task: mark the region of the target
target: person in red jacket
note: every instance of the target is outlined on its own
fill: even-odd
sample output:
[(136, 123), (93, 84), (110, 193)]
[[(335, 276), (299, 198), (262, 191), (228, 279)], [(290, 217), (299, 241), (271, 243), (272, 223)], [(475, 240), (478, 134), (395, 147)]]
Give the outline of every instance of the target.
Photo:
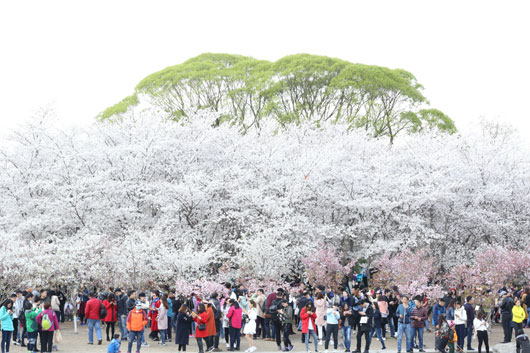
[(208, 313), (206, 310), (205, 305), (201, 303), (198, 307), (198, 314), (191, 312), (197, 325), (196, 332), (195, 336), (196, 336), (197, 343), (199, 348), (199, 353), (204, 353), (202, 342), (202, 339), (204, 339), (208, 348), (209, 347), (207, 325), (209, 317)]
[(98, 345), (102, 345), (102, 339), (100, 323), (100, 314), (101, 302), (96, 298), (94, 293), (92, 291), (89, 295), (90, 300), (86, 303), (85, 310), (85, 318), (87, 319), (88, 329), (88, 340), (89, 340), (88, 344), (93, 344), (93, 331), (95, 327), (98, 340)]
[(115, 324), (117, 321), (117, 305), (115, 295), (111, 293), (103, 302), (103, 306), (104, 305), (107, 311), (107, 316), (102, 320), (106, 323), (106, 328), (107, 342), (111, 341), (110, 340), (109, 335), (109, 329), (111, 332), (111, 337), (114, 337), (115, 329)]
[(213, 350), (214, 340), (216, 333), (215, 315), (212, 307), (212, 303), (208, 301), (202, 301), (205, 305), (207, 314), (208, 314), (207, 330), (208, 339), (207, 337), (207, 350)]
[(230, 347), (227, 351), (240, 350), (240, 339), (242, 323), (242, 310), (239, 306), (238, 300), (230, 299), (230, 304), (231, 306), (227, 314), (227, 318), (229, 319)]
[(157, 341), (159, 340), (158, 335), (159, 330), (158, 327), (158, 319), (157, 321), (158, 313), (158, 308), (159, 310), (161, 304), (160, 297), (160, 291), (156, 290), (155, 289), (152, 293), (152, 301), (150, 307), (149, 314), (149, 318), (151, 321), (151, 331), (149, 335), (149, 336), (152, 340)]
[(309, 335), (313, 336), (313, 340), (315, 348), (315, 352), (319, 351), (318, 350), (318, 339), (317, 335), (315, 331), (317, 327), (315, 321), (317, 317), (314, 306), (312, 302), (308, 302), (301, 312), (300, 317), (302, 321), (302, 333), (304, 336), (305, 343), (307, 352), (309, 352)]

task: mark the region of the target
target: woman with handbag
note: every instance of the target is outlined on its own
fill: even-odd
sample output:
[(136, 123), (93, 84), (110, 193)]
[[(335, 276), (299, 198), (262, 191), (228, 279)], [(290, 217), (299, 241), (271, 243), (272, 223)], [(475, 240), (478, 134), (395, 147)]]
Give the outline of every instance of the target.
[[(106, 328), (107, 342), (110, 342), (110, 337), (114, 337), (115, 331), (115, 325), (117, 321), (117, 304), (115, 299), (115, 295), (111, 293), (107, 297), (102, 303), (105, 307), (107, 314), (103, 320), (105, 322)], [(109, 338), (109, 331), (111, 331), (111, 334)]]
[(195, 333), (196, 340), (199, 348), (199, 353), (204, 353), (202, 342), (203, 338), (208, 347), (208, 343), (207, 339), (208, 335), (207, 330), (208, 314), (206, 310), (205, 305), (201, 303), (198, 306), (198, 313), (192, 312), (193, 318), (197, 325)]

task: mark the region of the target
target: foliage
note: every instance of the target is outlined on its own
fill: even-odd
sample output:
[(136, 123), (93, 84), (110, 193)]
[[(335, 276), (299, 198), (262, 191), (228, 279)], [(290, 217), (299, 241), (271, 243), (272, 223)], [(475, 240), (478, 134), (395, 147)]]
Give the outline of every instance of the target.
[[(134, 97), (142, 96), (150, 103), (153, 110), (164, 112), (167, 118), (178, 121), (189, 118), (204, 109), (222, 114), (222, 119), (215, 120), (215, 126), (224, 123), (238, 126), (243, 133), (252, 128), (260, 129), (264, 120), (273, 120), (280, 126), (284, 127), (309, 121), (318, 126), (327, 121), (346, 124), (352, 128), (363, 128), (375, 137), (386, 136), (393, 142), (395, 137), (403, 131), (410, 132), (432, 129), (452, 133), (456, 130), (453, 121), (439, 110), (420, 108), (428, 103), (422, 92), (423, 87), (410, 72), (400, 69), (390, 69), (385, 67), (354, 64), (335, 58), (305, 54), (286, 56), (273, 63), (239, 55), (207, 53), (200, 55), (181, 64), (169, 67), (148, 76), (137, 85)], [(136, 105), (138, 101), (126, 100), (108, 109), (100, 116), (105, 120), (115, 114), (126, 112), (128, 106)]]
[(135, 92), (135, 94), (128, 96), (118, 103), (106, 109), (99, 115), (99, 119), (103, 120), (107, 120), (116, 115), (119, 115), (127, 112), (128, 109), (139, 104), (138, 96)]

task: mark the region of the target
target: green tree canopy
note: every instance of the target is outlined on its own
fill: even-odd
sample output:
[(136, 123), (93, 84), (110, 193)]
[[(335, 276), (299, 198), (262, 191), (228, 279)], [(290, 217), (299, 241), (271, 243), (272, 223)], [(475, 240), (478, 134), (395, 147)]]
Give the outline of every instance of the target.
[(200, 110), (205, 109), (221, 113), (221, 117), (216, 123), (228, 123), (237, 126), (244, 132), (251, 128), (259, 128), (264, 119), (273, 119), (283, 126), (309, 121), (319, 125), (324, 120), (347, 124), (352, 128), (363, 128), (375, 137), (386, 136), (392, 141), (402, 130), (411, 133), (435, 128), (448, 134), (457, 131), (453, 121), (441, 111), (428, 108), (428, 102), (423, 93), (423, 87), (411, 73), (402, 69), (392, 69), (379, 66), (356, 64), (334, 58), (305, 54), (290, 55), (273, 62), (238, 55), (206, 53), (149, 75), (136, 86), (135, 93), (100, 114), (102, 120), (115, 118), (139, 103), (139, 97), (145, 97), (166, 113), (168, 117), (177, 121), (191, 116)]

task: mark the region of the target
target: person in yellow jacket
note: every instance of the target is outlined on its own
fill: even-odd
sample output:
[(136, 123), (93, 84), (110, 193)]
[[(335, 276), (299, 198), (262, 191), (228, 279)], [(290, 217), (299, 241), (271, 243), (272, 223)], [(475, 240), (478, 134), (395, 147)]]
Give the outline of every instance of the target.
[(523, 328), (523, 323), (525, 316), (525, 312), (522, 306), (521, 305), (521, 300), (516, 298), (515, 305), (512, 309), (513, 318), (512, 320), (514, 323), (514, 328), (515, 332)]
[(127, 352), (130, 353), (131, 351), (134, 339), (138, 340), (137, 341), (137, 352), (140, 352), (142, 341), (143, 333), (145, 326), (148, 322), (146, 314), (142, 308), (142, 301), (137, 300), (135, 304), (135, 308), (129, 312), (126, 323), (127, 329), (129, 333), (128, 342), (128, 348)]

